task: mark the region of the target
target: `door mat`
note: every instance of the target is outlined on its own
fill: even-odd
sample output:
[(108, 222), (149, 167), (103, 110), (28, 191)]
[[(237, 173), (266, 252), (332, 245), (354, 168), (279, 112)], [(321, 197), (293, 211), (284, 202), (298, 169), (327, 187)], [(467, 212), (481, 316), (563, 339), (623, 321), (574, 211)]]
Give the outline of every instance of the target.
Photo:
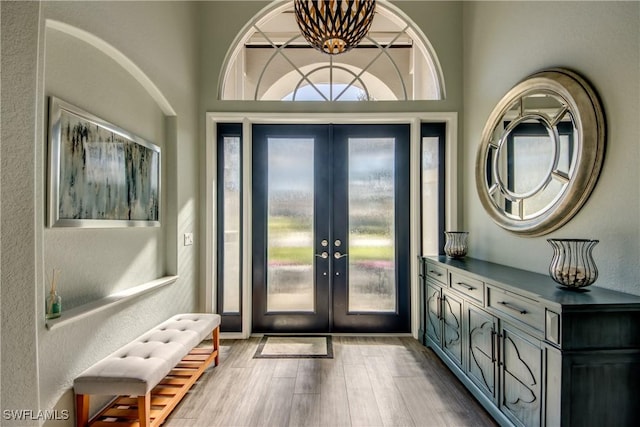
[(331, 336), (281, 336), (265, 335), (260, 342), (253, 358), (333, 358), (333, 353)]

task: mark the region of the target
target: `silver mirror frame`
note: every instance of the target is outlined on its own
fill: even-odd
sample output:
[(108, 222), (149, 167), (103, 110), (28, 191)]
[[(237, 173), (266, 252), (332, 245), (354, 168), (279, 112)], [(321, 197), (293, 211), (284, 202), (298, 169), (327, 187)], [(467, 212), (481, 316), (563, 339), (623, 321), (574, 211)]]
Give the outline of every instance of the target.
[[(566, 224), (582, 207), (594, 188), (603, 164), (606, 139), (605, 116), (597, 94), (587, 81), (574, 72), (566, 69), (556, 68), (538, 72), (526, 78), (511, 89), (502, 99), (491, 113), (482, 133), (481, 143), (477, 152), (475, 178), (478, 195), (485, 210), (496, 223), (503, 228), (519, 235), (531, 237), (547, 234)], [(532, 218), (517, 219), (510, 216), (503, 210), (494, 204), (486, 181), (487, 161), (491, 144), (495, 137), (496, 127), (502, 125), (502, 119), (513, 104), (527, 95), (536, 92), (545, 92), (561, 98), (566, 104), (572, 117), (576, 131), (574, 172), (565, 188), (552, 204), (543, 212)]]

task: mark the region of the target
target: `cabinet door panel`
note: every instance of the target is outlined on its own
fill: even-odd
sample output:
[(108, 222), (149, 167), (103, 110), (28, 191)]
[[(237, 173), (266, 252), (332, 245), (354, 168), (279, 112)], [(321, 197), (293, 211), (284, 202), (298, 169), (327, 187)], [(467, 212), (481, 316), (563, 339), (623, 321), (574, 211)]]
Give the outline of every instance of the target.
[(526, 335), (513, 328), (503, 325), (502, 332), (502, 387), (501, 410), (516, 424), (525, 426), (540, 425), (541, 415), (541, 387), (542, 355), (540, 343), (530, 339), (526, 339)]
[(427, 290), (426, 306), (427, 318), (426, 333), (429, 338), (438, 343), (440, 343), (441, 339), (440, 305), (441, 292), (441, 288), (427, 283), (426, 292)]
[(443, 350), (460, 366), (462, 366), (462, 352), (463, 348), (462, 341), (462, 301), (443, 291), (442, 313), (443, 327), (443, 337), (442, 342)]
[(467, 357), (468, 375), (471, 380), (489, 397), (496, 402), (496, 391), (497, 369), (496, 350), (494, 337), (497, 332), (497, 320), (491, 315), (469, 304), (467, 305), (468, 337), (469, 352)]

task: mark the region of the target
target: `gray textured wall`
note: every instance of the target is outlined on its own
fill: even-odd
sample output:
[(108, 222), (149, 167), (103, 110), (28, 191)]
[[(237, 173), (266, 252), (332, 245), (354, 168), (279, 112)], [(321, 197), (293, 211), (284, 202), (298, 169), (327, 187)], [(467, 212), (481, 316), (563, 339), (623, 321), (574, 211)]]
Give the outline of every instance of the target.
[[(2, 255), (2, 297), (13, 302), (2, 309), (2, 410), (73, 409), (72, 380), (79, 372), (174, 313), (198, 310), (198, 208), (197, 56), (196, 6), (187, 2), (2, 2)], [(46, 99), (50, 94), (61, 98), (163, 147), (164, 207), (162, 227), (146, 229), (46, 229)], [(44, 327), (44, 298), (53, 267), (60, 270), (59, 290), (74, 305), (172, 273), (181, 275), (177, 282), (163, 289), (50, 331)], [(47, 27), (46, 20), (55, 20), (85, 31), (114, 48), (131, 62), (127, 67), (92, 45)], [(175, 112), (175, 116), (163, 112), (153, 96), (131, 73), (131, 64), (143, 73)], [(196, 232), (196, 246), (178, 246), (178, 236), (186, 232)], [(2, 425), (25, 425), (25, 420), (12, 423), (3, 418)]]
[[(463, 221), (470, 234), (470, 256), (540, 272), (546, 273), (553, 252), (545, 238), (554, 237), (601, 239), (593, 252), (600, 275), (595, 285), (640, 294), (640, 196), (638, 171), (640, 139), (640, 2), (467, 2), (464, 9), (464, 109), (462, 151)], [(558, 66), (571, 68), (589, 80), (599, 94), (605, 111), (608, 137), (604, 164), (599, 180), (592, 194), (578, 214), (562, 228), (546, 236), (534, 238), (517, 237), (496, 226), (484, 211), (476, 193), (474, 179), (475, 156), (484, 124), (494, 107), (508, 90), (528, 75), (540, 69)]]

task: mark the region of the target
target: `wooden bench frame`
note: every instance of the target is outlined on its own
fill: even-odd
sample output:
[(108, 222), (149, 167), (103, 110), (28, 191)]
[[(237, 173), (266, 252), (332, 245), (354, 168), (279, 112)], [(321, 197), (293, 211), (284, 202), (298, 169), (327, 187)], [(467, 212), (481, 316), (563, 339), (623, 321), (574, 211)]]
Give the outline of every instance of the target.
[(104, 409), (89, 421), (89, 412), (90, 394), (76, 394), (76, 427), (157, 427), (161, 425), (186, 394), (192, 386), (200, 377), (207, 367), (213, 362), (216, 367), (219, 363), (219, 339), (220, 329), (219, 324), (212, 332), (213, 348), (196, 347), (178, 363), (166, 377), (148, 393), (142, 396), (118, 396)]

